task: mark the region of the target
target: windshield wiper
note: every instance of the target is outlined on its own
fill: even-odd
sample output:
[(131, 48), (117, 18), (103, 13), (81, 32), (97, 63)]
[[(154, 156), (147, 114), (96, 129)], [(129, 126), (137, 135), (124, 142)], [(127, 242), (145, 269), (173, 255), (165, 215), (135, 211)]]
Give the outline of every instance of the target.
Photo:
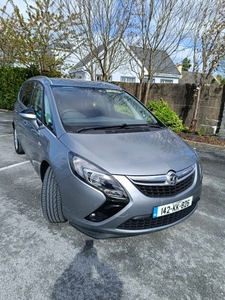
[(79, 129), (75, 131), (74, 132), (78, 133), (83, 131), (94, 130), (104, 129), (117, 128), (119, 129), (124, 128), (129, 128), (130, 125), (129, 125), (125, 123), (124, 124), (118, 125), (101, 126), (85, 127)]
[(148, 124), (150, 123), (144, 124), (130, 124), (124, 123), (120, 125), (98, 126), (88, 127), (85, 127), (81, 128), (73, 132), (78, 133), (79, 133), (83, 131), (105, 129), (130, 129), (132, 127), (137, 127), (142, 126), (146, 127), (161, 128), (162, 126), (158, 124)]
[(164, 127), (162, 125), (158, 124), (147, 124), (145, 125), (151, 127), (155, 128), (159, 128)]

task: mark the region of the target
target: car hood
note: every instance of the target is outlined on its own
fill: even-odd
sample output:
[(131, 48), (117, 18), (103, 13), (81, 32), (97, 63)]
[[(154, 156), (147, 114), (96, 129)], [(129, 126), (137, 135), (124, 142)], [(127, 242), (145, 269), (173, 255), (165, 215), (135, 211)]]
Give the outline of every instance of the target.
[(197, 157), (194, 151), (173, 132), (167, 128), (148, 132), (122, 133), (113, 133), (108, 134), (104, 133), (96, 133), (92, 134), (84, 133), (65, 133), (60, 139), (69, 150), (77, 154), (99, 166), (114, 175), (154, 175), (167, 173), (169, 170), (178, 171), (188, 167), (196, 162)]

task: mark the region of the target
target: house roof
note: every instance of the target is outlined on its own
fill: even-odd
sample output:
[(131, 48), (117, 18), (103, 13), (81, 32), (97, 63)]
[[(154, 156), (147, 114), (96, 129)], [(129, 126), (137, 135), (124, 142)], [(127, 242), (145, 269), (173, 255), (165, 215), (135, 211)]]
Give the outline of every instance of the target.
[[(79, 62), (75, 65), (74, 69), (78, 69), (86, 65), (87, 64), (94, 58), (90, 52), (87, 56), (86, 56)], [(101, 45), (96, 47), (95, 51), (94, 52), (94, 56), (96, 53), (96, 56), (101, 53), (104, 49), (104, 45), (103, 44)], [(113, 41), (115, 40), (111, 40), (108, 44), (108, 47)]]
[[(193, 72), (186, 71), (182, 71), (182, 78), (180, 78), (179, 83), (184, 84), (195, 84), (196, 82), (196, 78), (198, 82), (199, 79), (200, 77), (200, 74), (197, 73), (197, 74)], [(196, 77), (197, 75), (197, 79)]]
[[(200, 78), (201, 74), (199, 73), (192, 72), (186, 71), (182, 71), (182, 78), (180, 78), (179, 83), (182, 84), (195, 84), (199, 82), (200, 80)], [(217, 82), (217, 80), (212, 74), (210, 77), (210, 83)]]
[[(170, 74), (177, 75), (181, 75), (176, 66), (165, 50), (156, 50), (154, 55), (152, 59), (152, 63), (153, 71), (155, 74), (160, 73)], [(142, 62), (143, 54), (143, 48), (139, 47), (131, 47), (132, 50), (140, 62), (141, 60)], [(149, 63), (151, 58), (151, 51), (152, 50), (148, 49), (146, 55), (145, 63), (145, 67), (148, 71), (149, 67)]]

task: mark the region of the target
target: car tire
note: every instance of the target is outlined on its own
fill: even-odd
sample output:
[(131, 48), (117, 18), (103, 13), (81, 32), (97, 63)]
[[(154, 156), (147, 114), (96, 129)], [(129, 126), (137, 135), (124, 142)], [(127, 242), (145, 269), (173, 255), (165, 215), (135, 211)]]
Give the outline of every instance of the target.
[(60, 223), (65, 222), (67, 221), (64, 216), (62, 211), (62, 207), (61, 198), (57, 182), (56, 181), (54, 174), (51, 168), (49, 166), (44, 176), (43, 182), (42, 185), (41, 197), (42, 211), (44, 216), (49, 222), (54, 223)]
[(19, 141), (17, 133), (15, 127), (13, 131), (14, 143), (14, 147), (17, 154), (23, 154), (25, 153)]

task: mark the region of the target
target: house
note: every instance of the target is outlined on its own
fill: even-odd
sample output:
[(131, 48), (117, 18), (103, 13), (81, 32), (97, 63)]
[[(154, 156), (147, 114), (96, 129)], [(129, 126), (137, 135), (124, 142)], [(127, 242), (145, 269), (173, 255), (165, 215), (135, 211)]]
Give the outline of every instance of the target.
[[(180, 73), (181, 73), (181, 77), (179, 81), (180, 84), (198, 84), (200, 81), (201, 73), (197, 73), (188, 71), (182, 71), (182, 65), (177, 65), (177, 67)], [(214, 83), (219, 85), (220, 84), (216, 77), (212, 74), (209, 78), (208, 84), (212, 84)]]
[[(179, 79), (181, 78), (181, 75), (175, 64), (173, 62), (171, 58), (170, 58), (165, 50), (157, 50), (154, 55), (152, 64), (153, 68), (153, 80), (152, 78), (153, 83), (179, 83)], [(140, 63), (143, 55), (143, 51), (141, 47), (131, 47), (133, 54)], [(148, 74), (147, 70), (149, 69), (149, 62), (151, 58), (151, 50), (149, 49), (146, 55), (147, 58), (145, 62), (146, 78)]]
[[(139, 75), (141, 71), (142, 49), (141, 47), (129, 47), (129, 51), (127, 51), (128, 47), (121, 43), (121, 56), (127, 57), (111, 72), (109, 80), (115, 82), (133, 82), (140, 83)], [(171, 83), (178, 84), (181, 75), (176, 66), (166, 52), (167, 51), (157, 50), (154, 55), (152, 64), (154, 71), (152, 82), (155, 83)], [(92, 57), (90, 53), (83, 57), (80, 61), (74, 60), (74, 66), (68, 72), (72, 78), (87, 80), (93, 79), (97, 81), (102, 79), (102, 75), (95, 58)], [(150, 49), (147, 54), (147, 58), (145, 65), (145, 77), (144, 81), (147, 81), (149, 63), (151, 51)], [(96, 51), (99, 57), (104, 56), (104, 48), (101, 44), (99, 47), (96, 47)], [(93, 72), (91, 78), (90, 72), (90, 66)], [(72, 61), (70, 56), (68, 56), (68, 60), (70, 57), (70, 65)]]

